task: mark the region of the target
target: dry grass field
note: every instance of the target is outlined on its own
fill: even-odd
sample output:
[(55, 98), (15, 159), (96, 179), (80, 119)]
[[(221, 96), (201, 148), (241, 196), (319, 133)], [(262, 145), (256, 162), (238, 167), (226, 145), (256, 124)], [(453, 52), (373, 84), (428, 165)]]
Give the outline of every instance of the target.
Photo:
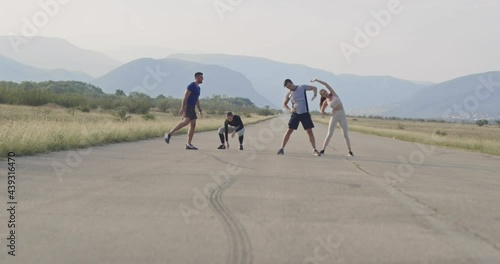
[[(141, 115), (130, 115), (129, 119), (123, 121), (111, 111), (93, 111), (88, 113), (54, 106), (33, 107), (23, 106), (0, 105), (0, 157), (6, 157), (7, 153), (12, 151), (19, 155), (29, 155), (54, 151), (81, 148), (112, 143), (127, 142), (163, 136), (164, 133), (178, 122), (180, 118), (169, 113), (152, 112), (149, 117), (154, 119), (147, 119)], [(370, 119), (348, 117), (349, 129), (353, 131), (401, 140), (468, 150), (488, 154), (500, 156), (500, 127), (493, 125), (482, 127), (472, 124), (462, 124)], [(219, 115), (207, 115), (202, 119), (198, 119), (197, 132), (214, 130), (223, 124), (224, 117)], [(272, 118), (272, 116), (259, 116), (252, 113), (252, 117), (244, 117), (245, 124), (249, 124)], [(321, 123), (328, 124), (329, 118), (314, 115), (314, 120)], [(183, 129), (180, 133), (185, 133), (187, 129)]]
[[(8, 152), (14, 152), (18, 155), (29, 155), (54, 151), (81, 148), (112, 143), (134, 141), (163, 136), (166, 131), (174, 126), (181, 118), (168, 113), (152, 112), (149, 116), (154, 118), (147, 120), (141, 115), (133, 115), (124, 122), (111, 111), (96, 111), (85, 113), (80, 111), (51, 106), (36, 107), (5, 105), (0, 105), (0, 157), (6, 157)], [(210, 115), (198, 120), (196, 132), (214, 130), (223, 125), (224, 117), (219, 115)], [(273, 117), (266, 117), (253, 114), (251, 117), (243, 117), (245, 123), (249, 124), (258, 122)], [(185, 133), (187, 129), (183, 129), (180, 133)]]
[[(443, 123), (426, 122), (391, 120), (356, 118), (349, 117), (348, 120), (350, 130), (363, 133), (392, 138), (405, 141), (436, 145), (479, 152), (481, 153), (500, 156), (500, 127), (493, 125), (481, 127), (474, 124), (465, 124)], [(321, 123), (328, 124), (329, 117), (314, 116), (314, 120)]]

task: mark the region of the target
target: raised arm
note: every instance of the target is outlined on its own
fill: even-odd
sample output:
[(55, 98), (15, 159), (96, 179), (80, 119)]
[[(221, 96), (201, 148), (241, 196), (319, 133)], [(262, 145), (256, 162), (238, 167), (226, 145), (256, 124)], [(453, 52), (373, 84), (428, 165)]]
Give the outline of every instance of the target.
[(312, 79), (311, 82), (317, 82), (323, 85), (328, 89), (330, 94), (337, 95), (331, 86), (327, 83), (321, 80), (317, 79)]

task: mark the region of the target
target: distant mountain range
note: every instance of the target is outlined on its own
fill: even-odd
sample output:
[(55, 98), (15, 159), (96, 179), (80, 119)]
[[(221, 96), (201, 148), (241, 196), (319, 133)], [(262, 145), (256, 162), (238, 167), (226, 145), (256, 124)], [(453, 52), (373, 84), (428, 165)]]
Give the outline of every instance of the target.
[(390, 109), (382, 112), (382, 115), (388, 116), (426, 118), (464, 119), (495, 118), (500, 118), (500, 71), (470, 75), (454, 79), (443, 83), (432, 85), (424, 89)]
[(162, 59), (167, 57), (172, 54), (176, 53), (174, 49), (163, 48), (163, 47), (148, 45), (150, 46), (137, 46), (117, 47), (116, 49), (110, 50), (103, 52), (105, 54), (116, 60), (126, 63), (139, 59), (144, 58)]
[(37, 37), (29, 38), (26, 44), (19, 45), (17, 51), (14, 49), (8, 36), (0, 36), (0, 54), (6, 57), (17, 61), (24, 64), (38, 68), (51, 70), (56, 69), (64, 69), (70, 71), (84, 72), (94, 77), (98, 77), (112, 70), (121, 65), (122, 63), (103, 54), (93, 51), (83, 49), (76, 46), (63, 39), (43, 37)]
[[(162, 59), (162, 54), (169, 55), (174, 50), (158, 47), (149, 50), (144, 47), (137, 50), (128, 48), (118, 49), (106, 55), (98, 52), (82, 49), (62, 39), (41, 37), (30, 38), (28, 43), (21, 45), (17, 53), (6, 36), (0, 36), (0, 80), (19, 82), (23, 81), (70, 80), (89, 82), (102, 88), (105, 92), (114, 93), (118, 88), (128, 93), (135, 91), (143, 92), (153, 97), (162, 94), (166, 96), (182, 97), (186, 87), (193, 79), (193, 74), (198, 71), (205, 72), (205, 81), (202, 87), (202, 96), (219, 95), (250, 98), (257, 106), (269, 105), (280, 109), (286, 89), (282, 85), (284, 79), (290, 78), (297, 84), (309, 84), (310, 78), (318, 78), (330, 83), (340, 96), (348, 113), (357, 114), (428, 118), (458, 118), (462, 119), (489, 118), (500, 118), (500, 94), (498, 84), (486, 97), (486, 90), (482, 89), (483, 94), (476, 95), (476, 90), (481, 84), (480, 78), (500, 82), (500, 71), (466, 76), (438, 84), (403, 80), (388, 76), (361, 76), (346, 74), (337, 75), (330, 72), (302, 65), (283, 63), (263, 58), (220, 54), (174, 54)], [(318, 109), (317, 101), (310, 105), (313, 110)], [(153, 57), (137, 59), (146, 50), (145, 55)], [(124, 64), (111, 57), (124, 61), (133, 60)], [(318, 88), (322, 88), (320, 84), (314, 83)]]
[[(254, 57), (217, 54), (201, 54), (197, 55), (179, 54), (174, 54), (169, 57), (209, 64), (220, 65), (242, 73), (249, 78), (255, 88), (260, 94), (270, 99), (275, 105), (281, 106), (286, 89), (283, 86), (283, 81), (289, 77), (296, 84), (310, 84), (310, 78), (316, 78), (321, 79), (327, 82), (334, 88), (341, 98), (347, 110), (351, 109), (381, 105), (394, 103), (407, 98), (427, 86), (425, 85), (399, 79), (387, 76), (372, 76), (338, 75), (322, 70), (302, 65), (281, 63), (267, 59)], [(316, 83), (312, 85), (322, 88), (322, 86)]]
[(134, 91), (142, 92), (154, 97), (162, 94), (167, 96), (180, 97), (184, 95), (186, 88), (194, 79), (194, 73), (200, 71), (204, 73), (205, 80), (202, 86), (202, 97), (216, 94), (234, 97), (244, 97), (249, 99), (257, 105), (261, 106), (266, 105), (272, 105), (272, 102), (257, 93), (248, 79), (242, 74), (227, 68), (215, 65), (209, 65), (173, 59), (139, 59), (126, 64), (97, 79), (91, 83), (102, 88), (105, 92), (112, 93), (119, 89), (123, 90), (127, 93)]
[(0, 55), (0, 80), (7, 81), (19, 82), (26, 81), (35, 81), (35, 82), (52, 80), (56, 81), (69, 80), (88, 82), (94, 79), (89, 75), (85, 73), (81, 72), (70, 71), (62, 69), (50, 70), (41, 69), (26, 65), (10, 59)]

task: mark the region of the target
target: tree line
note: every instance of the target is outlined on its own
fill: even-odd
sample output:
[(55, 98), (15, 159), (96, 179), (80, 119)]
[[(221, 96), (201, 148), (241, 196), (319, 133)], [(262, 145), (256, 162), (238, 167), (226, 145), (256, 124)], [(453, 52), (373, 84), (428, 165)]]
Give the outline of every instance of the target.
[[(0, 104), (5, 104), (35, 106), (40, 106), (48, 104), (55, 104), (67, 108), (75, 108), (87, 112), (93, 109), (114, 110), (123, 110), (129, 113), (140, 114), (147, 114), (152, 108), (162, 112), (171, 112), (175, 113), (179, 110), (182, 100), (171, 96), (160, 95), (154, 98), (146, 94), (138, 92), (132, 92), (127, 95), (123, 90), (118, 90), (113, 94), (108, 94), (104, 92), (98, 87), (88, 83), (72, 81), (20, 82), (22, 83), (0, 81)], [(199, 99), (204, 111), (209, 114), (222, 114), (227, 111), (232, 111), (242, 113), (256, 113), (262, 115), (272, 115), (278, 113), (279, 110), (272, 109), (268, 106), (262, 107), (258, 107), (247, 98), (212, 95), (211, 97)]]

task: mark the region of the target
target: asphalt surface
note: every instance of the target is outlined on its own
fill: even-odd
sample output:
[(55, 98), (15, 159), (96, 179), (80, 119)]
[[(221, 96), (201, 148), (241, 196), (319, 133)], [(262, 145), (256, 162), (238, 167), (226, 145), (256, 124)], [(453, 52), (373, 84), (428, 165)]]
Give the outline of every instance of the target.
[[(355, 157), (347, 157), (347, 150), (339, 128), (324, 156), (314, 158), (305, 132), (300, 129), (293, 134), (283, 156), (276, 156), (287, 121), (277, 118), (246, 128), (245, 150), (239, 151), (236, 136), (229, 150), (216, 150), (219, 142), (216, 132), (197, 133), (193, 142), (199, 151), (184, 150), (185, 135), (174, 136), (168, 146), (161, 138), (138, 142), (109, 145), (77, 151), (65, 151), (27, 157), (16, 157), (15, 229), (8, 228), (8, 221), (12, 219), (7, 191), (7, 160), (0, 165), (0, 263), (242, 263), (500, 263), (500, 158), (481, 154), (417, 144), (355, 133), (350, 133)], [(319, 147), (326, 133), (326, 126), (318, 124), (315, 129), (316, 141)], [(15, 257), (8, 254), (12, 250), (7, 247), (11, 230), (15, 231)]]

